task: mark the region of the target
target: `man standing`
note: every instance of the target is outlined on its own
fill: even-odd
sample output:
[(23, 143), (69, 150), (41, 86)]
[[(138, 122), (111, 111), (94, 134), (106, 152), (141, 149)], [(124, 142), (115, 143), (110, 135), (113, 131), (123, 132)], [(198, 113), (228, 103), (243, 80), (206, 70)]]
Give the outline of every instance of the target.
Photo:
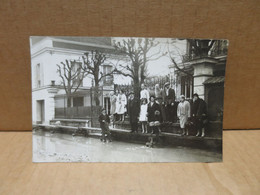
[(163, 98), (165, 102), (166, 106), (166, 111), (167, 121), (171, 122), (175, 122), (176, 121), (177, 107), (176, 103), (175, 102), (175, 90), (171, 88), (170, 87), (170, 83), (168, 82), (166, 82), (164, 86), (164, 91), (163, 91), (164, 93), (163, 94), (164, 98)]
[(131, 92), (129, 96), (128, 107), (128, 111), (129, 117), (131, 128), (131, 133), (136, 132), (138, 132), (138, 118), (140, 110), (140, 104), (138, 98), (134, 97), (134, 94), (132, 93)]
[(193, 100), (191, 112), (192, 113), (192, 117), (196, 130), (197, 128), (197, 132), (196, 136), (199, 136), (201, 131), (201, 137), (204, 137), (205, 135), (205, 127), (207, 116), (207, 109), (206, 102), (200, 98), (199, 97), (197, 93), (193, 94)]
[(180, 103), (178, 105), (177, 111), (177, 115), (180, 120), (180, 128), (181, 128), (183, 132), (182, 135), (188, 135), (188, 129), (186, 128), (186, 124), (188, 120), (189, 117), (190, 119), (190, 104), (189, 102), (185, 100), (185, 96), (183, 95), (181, 95)]

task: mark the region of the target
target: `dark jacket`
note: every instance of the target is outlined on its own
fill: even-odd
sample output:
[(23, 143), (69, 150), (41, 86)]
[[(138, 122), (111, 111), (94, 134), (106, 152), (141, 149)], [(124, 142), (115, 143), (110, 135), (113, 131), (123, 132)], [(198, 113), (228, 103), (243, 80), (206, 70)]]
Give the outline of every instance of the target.
[(129, 99), (128, 104), (128, 113), (130, 118), (130, 122), (138, 122), (138, 118), (140, 110), (140, 104), (139, 99), (135, 98), (134, 99), (130, 100), (132, 99)]
[(168, 104), (174, 103), (175, 101), (175, 90), (171, 88), (169, 88), (169, 92), (167, 96), (166, 91), (166, 89), (164, 89), (163, 94), (164, 98), (163, 96), (164, 101)]
[[(100, 125), (101, 127), (106, 125), (106, 123), (110, 123), (110, 119), (108, 115), (106, 114), (107, 115), (100, 114), (99, 119)], [(103, 122), (104, 119), (105, 122)]]
[(204, 115), (206, 116), (207, 114), (207, 107), (206, 102), (202, 99), (198, 98), (198, 100), (192, 103), (191, 110), (191, 116), (195, 116), (200, 117)]
[[(149, 102), (148, 107), (148, 120), (149, 122), (156, 121), (160, 121), (161, 123), (162, 119), (161, 109), (160, 105), (155, 102), (154, 102), (152, 106), (151, 107), (151, 102)], [(155, 111), (159, 111), (159, 115), (157, 115), (156, 116)]]

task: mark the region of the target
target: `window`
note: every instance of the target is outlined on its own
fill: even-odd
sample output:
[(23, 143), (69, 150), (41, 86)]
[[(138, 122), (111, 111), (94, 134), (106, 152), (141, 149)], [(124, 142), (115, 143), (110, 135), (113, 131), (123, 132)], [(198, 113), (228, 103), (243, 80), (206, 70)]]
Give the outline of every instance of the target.
[[(103, 78), (103, 85), (112, 85), (113, 83), (113, 76), (111, 75), (109, 75)], [(103, 72), (101, 73), (105, 74), (103, 75), (108, 74), (112, 72), (112, 66), (108, 65), (104, 65), (103, 68)]]
[(186, 98), (192, 98), (193, 90), (193, 78), (189, 76), (182, 76), (181, 79), (181, 95), (185, 95)]
[(80, 107), (84, 106), (84, 97), (74, 97), (73, 100), (73, 107)]
[(41, 82), (41, 67), (39, 63), (36, 65), (36, 86), (37, 88), (41, 87), (42, 83)]

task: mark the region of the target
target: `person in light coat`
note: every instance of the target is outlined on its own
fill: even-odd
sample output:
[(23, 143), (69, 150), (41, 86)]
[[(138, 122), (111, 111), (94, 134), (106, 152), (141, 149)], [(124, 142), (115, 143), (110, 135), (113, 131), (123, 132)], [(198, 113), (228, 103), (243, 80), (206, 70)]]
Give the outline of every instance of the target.
[(190, 119), (190, 112), (191, 112), (190, 108), (190, 104), (189, 102), (185, 100), (185, 96), (183, 95), (181, 95), (180, 103), (178, 104), (177, 111), (177, 115), (180, 121), (180, 128), (181, 128), (183, 133), (181, 134), (184, 135), (188, 135), (188, 130), (185, 126), (188, 120), (189, 117)]
[(145, 84), (143, 82), (141, 85), (140, 97), (141, 103), (143, 99), (146, 99), (147, 101), (147, 103), (149, 103), (150, 95), (147, 89), (146, 88)]
[(126, 111), (127, 100), (126, 95), (125, 95), (123, 90), (120, 90), (118, 96), (117, 95), (116, 106), (116, 112), (119, 116), (119, 120), (122, 121), (124, 121), (124, 115)]

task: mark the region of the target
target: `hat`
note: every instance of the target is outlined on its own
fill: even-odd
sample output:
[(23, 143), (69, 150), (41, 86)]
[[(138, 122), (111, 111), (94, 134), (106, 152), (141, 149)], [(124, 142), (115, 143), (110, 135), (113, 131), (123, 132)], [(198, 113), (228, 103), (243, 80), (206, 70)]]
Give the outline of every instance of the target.
[(183, 95), (181, 95), (180, 98), (184, 98), (185, 100), (185, 96)]
[(165, 87), (170, 85), (169, 81), (168, 83), (167, 81), (164, 85)]
[(197, 96), (195, 97), (199, 97), (197, 93), (195, 93), (195, 95), (194, 93), (192, 97)]
[(155, 99), (155, 96), (153, 95), (151, 95), (149, 99), (150, 101), (152, 97)]

